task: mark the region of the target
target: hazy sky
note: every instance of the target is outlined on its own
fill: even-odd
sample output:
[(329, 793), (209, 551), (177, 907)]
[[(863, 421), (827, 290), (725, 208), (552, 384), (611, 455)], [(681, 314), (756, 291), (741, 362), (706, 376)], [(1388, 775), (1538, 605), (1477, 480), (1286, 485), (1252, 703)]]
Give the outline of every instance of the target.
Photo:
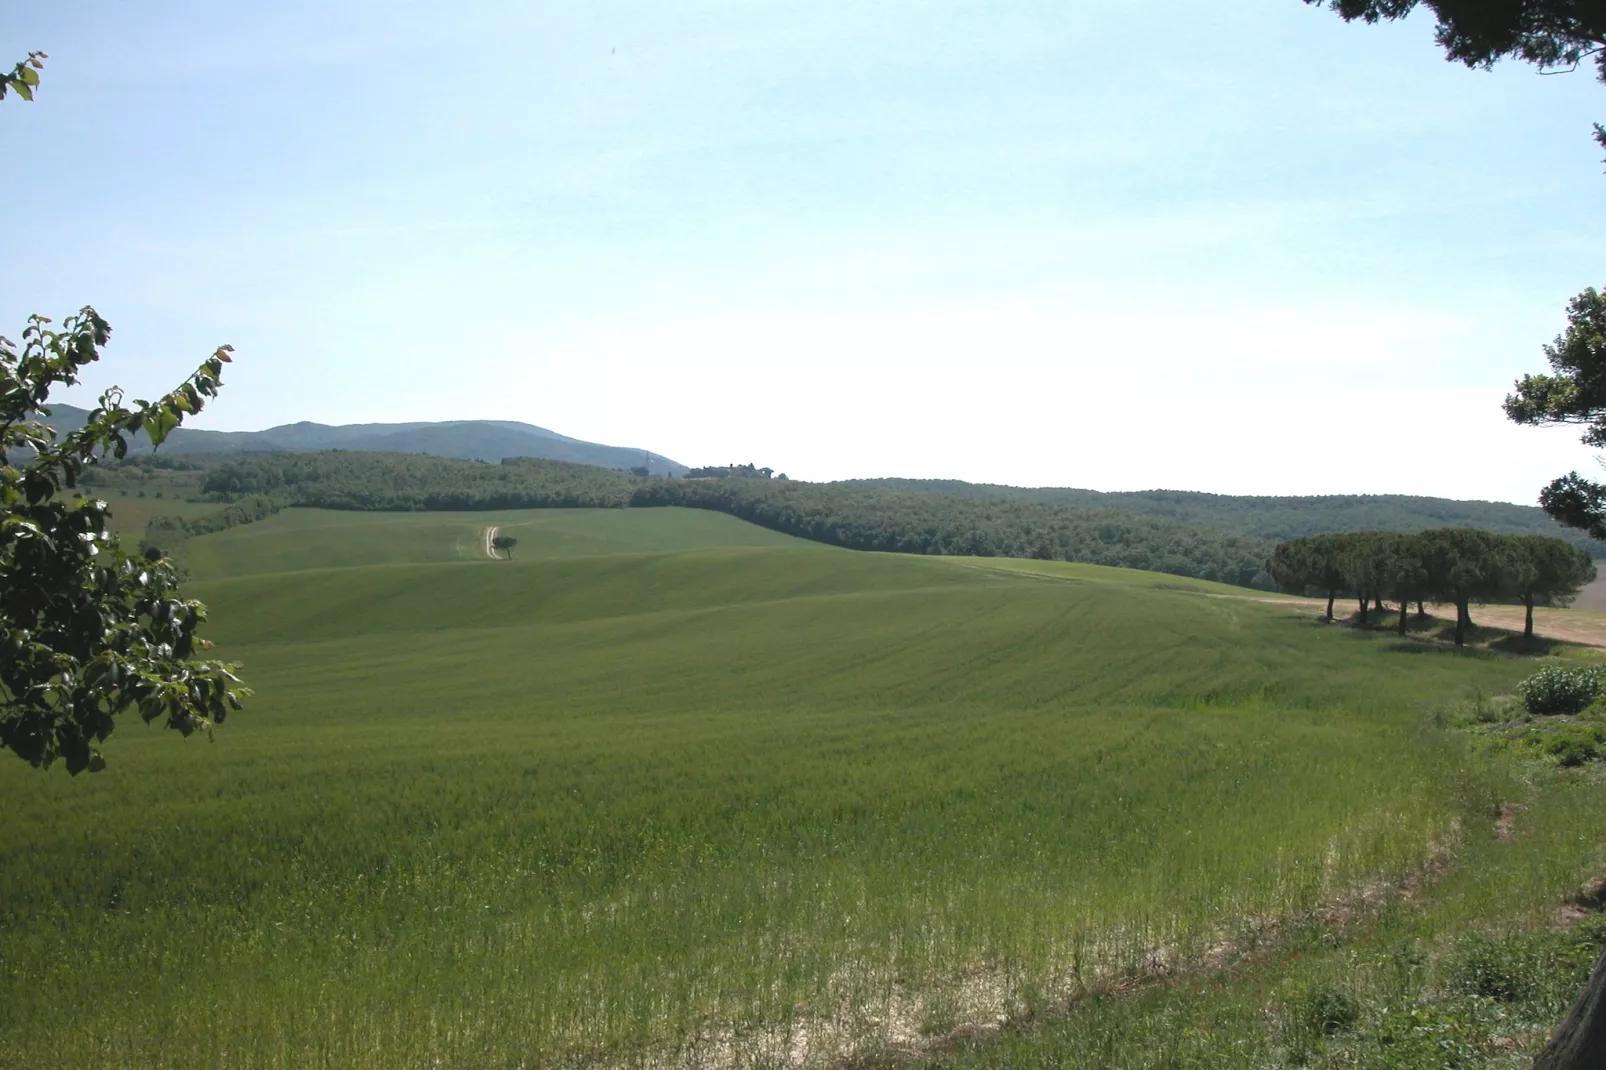
[(91, 302), (114, 324), (114, 342), (93, 381), (151, 395), (174, 384), (222, 341), (238, 349), (223, 396), (196, 426), (248, 430), (298, 420), (516, 419), (607, 444), (644, 446), (691, 464), (756, 461), (808, 479), (901, 475), (1113, 489), (1164, 487), (1239, 493), (1401, 492), (1525, 501), (1564, 470), (1598, 471), (1574, 432), (1510, 427), (1498, 405), (1516, 375), (1538, 370), (1572, 293), (1606, 283), (1606, 179), (1589, 123), (1606, 118), (1606, 90), (1585, 73), (1545, 78), (1520, 63), (1476, 73), (1442, 60), (1424, 16), (1386, 27), (1351, 26), (1298, 0), (974, 2), (542, 2), (55, 0), (0, 12), (8, 63), (34, 48), (51, 53), (36, 103), (0, 102), (0, 144), (10, 165), (0, 213), (9, 259), (0, 299), (0, 331), (16, 338), (29, 311), (60, 315)]

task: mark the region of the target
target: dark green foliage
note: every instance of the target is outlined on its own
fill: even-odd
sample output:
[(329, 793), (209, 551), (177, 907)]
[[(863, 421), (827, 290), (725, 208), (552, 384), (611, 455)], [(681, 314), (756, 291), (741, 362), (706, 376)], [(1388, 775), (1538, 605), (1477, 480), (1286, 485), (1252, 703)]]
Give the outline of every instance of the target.
[(1544, 745), (1545, 753), (1554, 758), (1561, 766), (1576, 766), (1600, 758), (1603, 730), (1599, 725), (1568, 725), (1549, 736)]
[(1478, 1053), (1475, 1041), (1481, 1036), (1465, 1018), (1452, 1010), (1432, 1004), (1417, 1004), (1390, 1010), (1383, 1014), (1367, 1037), (1361, 1052), (1359, 1065), (1367, 1070), (1456, 1070), (1473, 1065)]
[(187, 735), (222, 720), (243, 695), (231, 665), (192, 658), (206, 644), (194, 634), (206, 617), (205, 606), (178, 595), (176, 570), (166, 559), (127, 555), (108, 530), (106, 503), (93, 499), (66, 499), (83, 473), (108, 453), (122, 457), (130, 434), (140, 430), (156, 443), (217, 391), (229, 350), (222, 348), (177, 389), (154, 403), (139, 401), (125, 407), (120, 390), (107, 390), (83, 427), (61, 438), (37, 420), (53, 387), (77, 384), (80, 369), (98, 360), (111, 328), (87, 307), (54, 330), (44, 317), (31, 317), (20, 349), (0, 338), (0, 746), (41, 767), (61, 757), (72, 774), (104, 765), (96, 745), (112, 733), (115, 715), (133, 706), (147, 723), (164, 717), (167, 726)]
[(1349, 989), (1330, 984), (1324, 983), (1313, 986), (1301, 999), (1299, 1011), (1307, 1028), (1316, 1033), (1327, 1036), (1352, 1029), (1360, 1018), (1361, 1008), (1359, 999)]
[(842, 483), (817, 484), (796, 480), (725, 479), (660, 481), (641, 487), (631, 500), (633, 505), (678, 505), (719, 510), (777, 531), (851, 549), (947, 555), (1008, 557), (1074, 561), (1156, 571), (1246, 586), (1270, 586), (1261, 566), (1267, 547), (1259, 541), (1180, 524), (1110, 511), (1021, 502), (967, 500)]
[[(1503, 57), (1525, 60), (1544, 69), (1572, 68), (1593, 57), (1603, 83), (1606, 76), (1606, 8), (1589, 0), (1424, 0), (1437, 20), (1436, 41), (1444, 50), (1447, 59), (1475, 68), (1487, 68)], [(1418, 7), (1419, 0), (1304, 0), (1308, 3), (1326, 5), (1347, 20), (1360, 19), (1371, 23), (1402, 18)]]
[(720, 511), (780, 532), (851, 549), (919, 553), (1065, 560), (1150, 570), (1247, 586), (1271, 586), (1261, 566), (1270, 548), (1264, 542), (1164, 520), (1058, 504), (963, 499), (848, 483), (824, 484), (757, 478), (645, 480), (620, 471), (530, 459), (509, 460), (500, 465), (414, 455), (329, 452), (268, 454), (223, 463), (206, 478), (205, 491), (224, 498), (247, 494), (269, 495), (294, 505), (366, 510), (476, 510), (558, 507), (627, 507), (682, 506)]
[(1574, 714), (1590, 706), (1600, 694), (1601, 688), (1600, 672), (1595, 669), (1549, 666), (1521, 681), (1516, 688), (1526, 712), (1535, 715)]
[(1463, 645), (1472, 601), (1515, 601), (1527, 606), (1526, 634), (1532, 636), (1532, 610), (1535, 605), (1565, 605), (1595, 576), (1595, 567), (1588, 555), (1559, 539), (1542, 536), (1506, 536), (1467, 528), (1444, 528), (1409, 534), (1362, 532), (1295, 539), (1277, 546), (1266, 566), (1277, 586), (1292, 592), (1325, 594), (1331, 618), (1333, 598), (1342, 591), (1355, 595), (1360, 603), (1359, 621), (1365, 625), (1368, 605), (1386, 599), (1399, 605), (1399, 632), (1405, 633), (1408, 603), (1429, 600), (1454, 604), (1457, 608), (1456, 644)]
[(853, 481), (849, 484), (942, 494), (962, 498), (1017, 500), (1115, 510), (1138, 515), (1155, 516), (1256, 538), (1286, 540), (1322, 534), (1362, 531), (1411, 532), (1443, 527), (1472, 527), (1502, 534), (1538, 534), (1562, 538), (1574, 546), (1606, 558), (1606, 543), (1561, 526), (1539, 508), (1496, 502), (1463, 501), (1404, 495), (1238, 496), (1171, 490), (1103, 492), (1071, 488), (1026, 488), (956, 481), (889, 478)]
[(1494, 753), (1506, 751), (1527, 759), (1548, 761), (1564, 767), (1575, 766), (1598, 760), (1606, 749), (1606, 725), (1596, 720), (1593, 711), (1582, 712), (1576, 719), (1569, 714), (1576, 712), (1576, 702), (1568, 702), (1542, 716), (1530, 713), (1521, 721), (1500, 723), (1500, 711), (1491, 709), (1489, 718), (1477, 717), (1478, 723), (1488, 725), (1483, 731), (1487, 749)]
[(1536, 949), (1531, 943), (1516, 941), (1501, 941), (1482, 934), (1472, 934), (1464, 940), (1451, 971), (1454, 984), (1465, 993), (1512, 1004), (1532, 997), (1537, 989), (1534, 981)]
[(1510, 540), (1511, 552), (1508, 563), (1507, 591), (1527, 608), (1525, 634), (1532, 636), (1532, 611), (1535, 605), (1549, 605), (1564, 603), (1595, 578), (1596, 570), (1594, 563), (1585, 552), (1568, 547), (1558, 540), (1534, 536)]
[(685, 474), (685, 478), (697, 479), (706, 478), (747, 478), (770, 479), (774, 474), (772, 469), (767, 467), (760, 468), (750, 463), (745, 465), (713, 466), (689, 469)]
[[(1581, 440), (1594, 447), (1606, 446), (1606, 296), (1591, 287), (1572, 299), (1567, 309), (1568, 328), (1543, 350), (1553, 374), (1524, 376), (1505, 400), (1506, 415), (1514, 422), (1527, 425), (1581, 424), (1586, 428)], [(1606, 536), (1606, 487), (1586, 479), (1575, 472), (1556, 479), (1541, 492), (1541, 506), (1561, 523), (1584, 530), (1597, 539)]]
[(262, 454), (231, 461), (215, 468), (202, 484), (205, 492), (225, 498), (265, 494), (294, 505), (338, 509), (398, 511), (423, 510), (441, 511), (563, 507), (588, 508), (625, 506), (642, 481), (624, 472), (558, 461), (512, 458), (497, 464), (423, 455), (330, 451), (323, 452)]
[(1606, 446), (1606, 296), (1591, 287), (1572, 299), (1567, 310), (1568, 328), (1543, 350), (1553, 373), (1549, 375), (1526, 375), (1515, 383), (1515, 392), (1505, 399), (1507, 416), (1516, 423), (1529, 425), (1574, 423), (1586, 426), (1582, 440), (1590, 446)]
[(1342, 567), (1344, 542), (1340, 536), (1322, 535), (1278, 544), (1266, 567), (1277, 586), (1285, 590), (1302, 593), (1312, 591), (1327, 596), (1327, 618), (1333, 617), (1333, 603), (1337, 594), (1347, 588), (1349, 581)]

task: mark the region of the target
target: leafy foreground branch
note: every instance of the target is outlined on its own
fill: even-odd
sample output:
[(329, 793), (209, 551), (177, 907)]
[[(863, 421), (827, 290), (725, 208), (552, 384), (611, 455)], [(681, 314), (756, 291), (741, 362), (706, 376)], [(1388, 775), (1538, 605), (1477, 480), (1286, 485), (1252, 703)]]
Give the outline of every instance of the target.
[(115, 716), (133, 707), (147, 723), (159, 720), (186, 736), (222, 721), (249, 691), (239, 686), (235, 665), (193, 658), (209, 645), (195, 634), (207, 615), (202, 603), (179, 595), (175, 567), (158, 553), (130, 556), (107, 529), (107, 504), (96, 499), (63, 500), (86, 470), (108, 454), (121, 459), (136, 431), (158, 446), (170, 431), (217, 393), (230, 350), (223, 346), (178, 388), (156, 401), (126, 403), (117, 387), (103, 394), (84, 427), (61, 438), (41, 420), (53, 388), (77, 384), (80, 369), (98, 360), (111, 328), (88, 306), (54, 330), (46, 317), (31, 317), (20, 348), (0, 338), (0, 746), (38, 767), (60, 759), (72, 774), (105, 766), (96, 745), (111, 735)]

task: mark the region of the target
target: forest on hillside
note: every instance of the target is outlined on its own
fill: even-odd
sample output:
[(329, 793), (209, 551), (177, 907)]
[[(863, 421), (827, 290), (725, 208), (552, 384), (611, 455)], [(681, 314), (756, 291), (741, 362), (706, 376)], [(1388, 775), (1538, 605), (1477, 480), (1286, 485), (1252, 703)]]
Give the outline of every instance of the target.
[(1271, 550), (1270, 542), (1165, 519), (1051, 502), (962, 499), (954, 496), (845, 484), (815, 484), (792, 480), (643, 478), (624, 472), (552, 461), (513, 458), (497, 464), (415, 455), (335, 452), (267, 454), (223, 460), (206, 475), (204, 491), (222, 501), (265, 496), (286, 505), (362, 510), (463, 510), (566, 507), (636, 507), (679, 506), (720, 511), (777, 531), (851, 549), (1076, 561), (1150, 570), (1241, 585), (1270, 586), (1263, 566)]
[(1172, 490), (1104, 492), (1071, 488), (1029, 488), (936, 479), (882, 478), (848, 481), (850, 485), (941, 494), (961, 498), (1065, 504), (1165, 518), (1264, 539), (1283, 540), (1328, 533), (1352, 531), (1414, 532), (1442, 527), (1473, 527), (1501, 534), (1554, 536), (1598, 558), (1606, 558), (1606, 542), (1591, 538), (1582, 531), (1563, 527), (1535, 506), (1402, 495), (1239, 496)]
[[(825, 483), (763, 478), (650, 479), (625, 471), (532, 458), (510, 458), (498, 464), (425, 455), (327, 451), (184, 457), (184, 466), (204, 466), (202, 490), (211, 500), (232, 503), (230, 510), (205, 520), (158, 518), (147, 537), (161, 547), (176, 545), (183, 536), (250, 522), (285, 506), (382, 511), (448, 511), (530, 508), (607, 508), (679, 506), (719, 511), (776, 531), (850, 549), (1074, 561), (1135, 568), (1265, 589), (1274, 585), (1265, 565), (1276, 542), (1335, 532), (1414, 532), (1437, 528), (1474, 527), (1502, 535), (1559, 537), (1576, 548), (1606, 557), (1606, 546), (1559, 526), (1534, 507), (1401, 496), (1239, 497), (1172, 491), (1105, 493), (1059, 488), (1017, 488), (934, 480), (865, 480)], [(154, 457), (126, 461), (125, 470), (165, 463)], [(717, 469), (720, 476), (749, 474), (749, 465)], [(103, 478), (118, 479), (118, 467), (108, 467)]]

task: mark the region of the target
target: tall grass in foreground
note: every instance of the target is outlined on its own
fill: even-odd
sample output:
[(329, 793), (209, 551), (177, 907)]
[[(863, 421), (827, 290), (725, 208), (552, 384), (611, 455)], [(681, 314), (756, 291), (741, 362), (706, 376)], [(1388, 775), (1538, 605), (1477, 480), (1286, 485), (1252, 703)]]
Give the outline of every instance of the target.
[(1136, 992), (1104, 992), (982, 1041), (931, 1051), (919, 1062), (936, 1070), (1086, 1066), (1122, 1070), (1257, 1070), (1301, 1065), (1319, 1070), (1418, 1070), (1527, 1068), (1578, 992), (1606, 937), (1606, 915), (1569, 916), (1558, 909), (1577, 892), (1580, 876), (1602, 874), (1601, 815), (1606, 806), (1606, 780), (1598, 771), (1558, 771), (1528, 766), (1534, 782), (1518, 789), (1529, 808), (1520, 813), (1517, 836), (1498, 839), (1490, 834), (1491, 813), (1463, 839), (1454, 870), (1407, 897), (1389, 898), (1353, 914), (1344, 925), (1306, 924), (1270, 941), (1230, 970), (1155, 978)]
[(126, 728), (113, 738), (109, 772), (76, 781), (0, 765), (0, 1065), (151, 1066), (502, 1067), (551, 1065), (598, 1053), (611, 1063), (819, 1061), (1058, 997), (1110, 974), (1196, 953), (1240, 927), (1303, 911), (1363, 882), (1400, 879), (1500, 798), (1450, 738), (1423, 728), (1425, 710), (1449, 696), (1506, 689), (1524, 670), (1507, 660), (1396, 652), (1388, 643), (1316, 626), (1269, 607), (1116, 584), (1049, 583), (922, 560), (781, 549), (484, 565), (394, 566), (320, 573), (315, 582), (269, 574), (203, 586), (226, 655), (244, 660), (260, 699), (210, 746)]

